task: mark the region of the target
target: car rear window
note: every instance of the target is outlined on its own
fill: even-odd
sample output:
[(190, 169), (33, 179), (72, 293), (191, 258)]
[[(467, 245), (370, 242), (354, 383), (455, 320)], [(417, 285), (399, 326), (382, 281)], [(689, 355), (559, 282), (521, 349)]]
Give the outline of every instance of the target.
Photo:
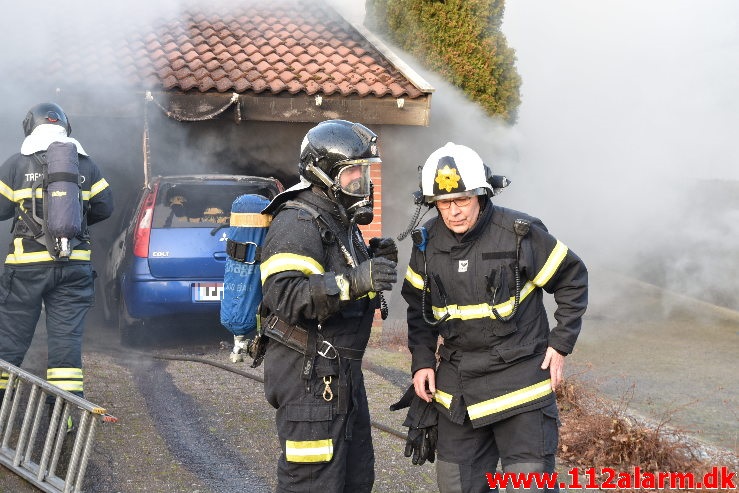
[(194, 227), (211, 228), (219, 226), (227, 226), (229, 222), (231, 205), (236, 197), (245, 194), (258, 194), (270, 198), (275, 194), (262, 185), (244, 183), (224, 184), (167, 184), (161, 183), (154, 210), (152, 228), (190, 228)]

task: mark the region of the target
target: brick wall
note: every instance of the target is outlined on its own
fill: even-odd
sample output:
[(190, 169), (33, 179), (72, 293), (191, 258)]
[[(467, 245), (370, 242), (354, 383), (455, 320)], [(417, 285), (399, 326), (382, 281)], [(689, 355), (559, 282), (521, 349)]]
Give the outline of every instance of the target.
[(374, 217), (373, 222), (368, 225), (359, 226), (359, 227), (366, 242), (373, 237), (382, 237), (382, 187), (381, 164), (371, 164), (370, 174), (374, 187), (374, 209), (373, 207)]
[[(372, 164), (370, 172), (371, 179), (374, 186), (374, 206), (373, 210), (374, 216), (373, 222), (368, 225), (359, 226), (366, 243), (373, 237), (382, 237), (382, 183), (381, 164)], [(380, 314), (380, 310), (376, 310), (373, 324), (373, 328), (377, 333), (381, 335), (383, 322)]]

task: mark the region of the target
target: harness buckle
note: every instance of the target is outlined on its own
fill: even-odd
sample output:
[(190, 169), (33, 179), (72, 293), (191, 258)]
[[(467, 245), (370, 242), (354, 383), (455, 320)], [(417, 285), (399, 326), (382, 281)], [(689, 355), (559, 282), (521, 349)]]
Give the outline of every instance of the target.
[(336, 359), (338, 356), (338, 352), (334, 346), (326, 340), (322, 340), (317, 350), (317, 354), (327, 359)]
[(265, 328), (265, 330), (271, 330), (275, 327), (279, 320), (279, 318), (275, 315), (274, 315), (268, 319), (267, 324)]

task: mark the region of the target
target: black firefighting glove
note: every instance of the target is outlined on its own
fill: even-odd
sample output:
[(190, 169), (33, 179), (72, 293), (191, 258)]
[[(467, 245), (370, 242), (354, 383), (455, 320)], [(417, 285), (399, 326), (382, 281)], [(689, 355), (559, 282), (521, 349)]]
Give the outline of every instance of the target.
[(369, 247), (373, 257), (376, 258), (383, 257), (397, 263), (398, 261), (398, 249), (394, 239), (387, 237), (376, 237), (369, 240)]
[(427, 460), (432, 464), (435, 460), (435, 455), (437, 439), (437, 426), (425, 428), (409, 428), (404, 453), (405, 457), (412, 457), (412, 463), (415, 465), (423, 465)]
[(349, 286), (349, 295), (351, 299), (356, 299), (367, 294), (372, 291), (377, 292), (392, 289), (392, 284), (397, 281), (397, 263), (385, 258), (381, 257), (364, 261), (358, 266), (349, 271), (347, 278)]
[(438, 413), (433, 403), (426, 402), (416, 395), (412, 384), (402, 398), (396, 403), (390, 406), (391, 411), (408, 407), (409, 411), (403, 425), (409, 427), (404, 455), (412, 458), (413, 465), (423, 465), (427, 460), (432, 464), (435, 460), (436, 453)]

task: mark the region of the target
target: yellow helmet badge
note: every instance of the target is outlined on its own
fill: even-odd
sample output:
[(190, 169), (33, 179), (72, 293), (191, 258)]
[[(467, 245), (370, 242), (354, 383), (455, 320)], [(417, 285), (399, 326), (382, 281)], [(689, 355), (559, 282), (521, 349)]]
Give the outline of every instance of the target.
[(439, 160), (434, 181), (435, 195), (446, 193), (451, 193), (459, 191), (464, 191), (464, 185), (454, 160), (451, 156), (447, 156)]

